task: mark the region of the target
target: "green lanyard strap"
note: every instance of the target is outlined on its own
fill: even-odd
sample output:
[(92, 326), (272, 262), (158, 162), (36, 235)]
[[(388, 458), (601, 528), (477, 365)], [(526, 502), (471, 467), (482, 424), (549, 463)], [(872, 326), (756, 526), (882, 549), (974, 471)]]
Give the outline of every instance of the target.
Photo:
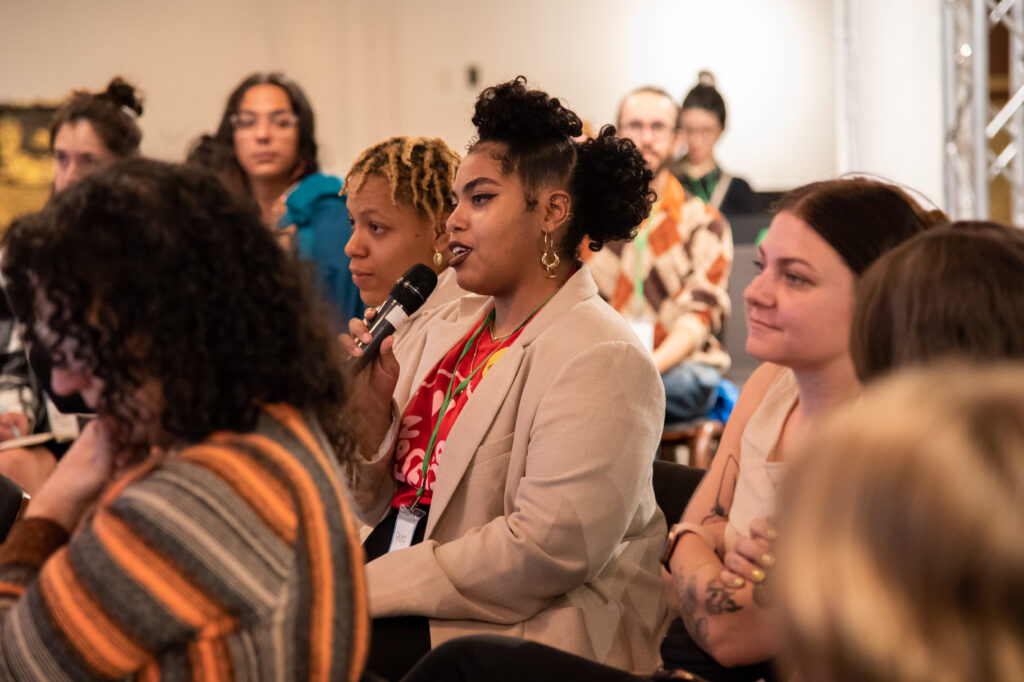
[(633, 285), (633, 303), (636, 315), (640, 316), (643, 312), (644, 291), (643, 258), (653, 227), (653, 222), (660, 211), (661, 199), (659, 198), (652, 207), (650, 215), (634, 241), (635, 249), (635, 256)]
[[(442, 420), (451, 401), (458, 397), (466, 388), (474, 377), (486, 366), (501, 347), (496, 348), (461, 382), (455, 387), (455, 379), (459, 366), (471, 349), (483, 330), (491, 324), (495, 317), (495, 309), (492, 308), (473, 334), (464, 345), (453, 369), (448, 388), (439, 410), (438, 416), (430, 437), (424, 459), (421, 475), (421, 481), (411, 508), (415, 508), (424, 494), (430, 465), (434, 456), (434, 449), (439, 433)], [(552, 292), (516, 329), (512, 335), (520, 331), (546, 304), (556, 292)]]

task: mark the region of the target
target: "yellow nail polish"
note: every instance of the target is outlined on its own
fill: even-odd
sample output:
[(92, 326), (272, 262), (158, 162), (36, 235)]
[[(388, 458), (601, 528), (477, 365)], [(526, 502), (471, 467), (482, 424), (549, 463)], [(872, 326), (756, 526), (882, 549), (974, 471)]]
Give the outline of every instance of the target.
[(742, 587), (744, 584), (744, 580), (741, 578), (737, 577), (733, 579), (733, 585), (738, 588), (738, 587)]
[(777, 531), (773, 528), (768, 528), (765, 534), (768, 539), (773, 540), (777, 539)]
[(775, 561), (774, 555), (770, 553), (764, 553), (761, 558), (761, 562), (764, 566), (769, 567), (774, 565)]
[(763, 582), (765, 580), (766, 576), (765, 572), (758, 568), (754, 568), (751, 574), (754, 582), (759, 583)]

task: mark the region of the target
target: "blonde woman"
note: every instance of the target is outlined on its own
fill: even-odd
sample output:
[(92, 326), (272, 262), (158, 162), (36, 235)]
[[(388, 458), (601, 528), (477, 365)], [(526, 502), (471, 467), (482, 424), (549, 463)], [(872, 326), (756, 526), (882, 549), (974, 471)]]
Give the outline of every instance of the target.
[(866, 391), (857, 405), (830, 420), (808, 443), (793, 466), (780, 497), (777, 584), (783, 618), (782, 637), (791, 661), (804, 679), (825, 682), (949, 682), (965, 680), (1008, 682), (1024, 679), (1024, 466), (1024, 367), (1018, 364), (981, 368), (942, 366), (895, 376)]

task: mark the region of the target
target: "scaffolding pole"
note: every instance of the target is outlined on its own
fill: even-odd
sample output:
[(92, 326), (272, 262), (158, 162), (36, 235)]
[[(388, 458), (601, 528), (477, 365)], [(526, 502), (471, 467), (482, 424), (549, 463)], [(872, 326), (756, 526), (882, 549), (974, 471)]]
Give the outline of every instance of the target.
[[(953, 219), (989, 219), (989, 182), (1001, 174), (1010, 186), (1011, 214), (1014, 224), (1024, 226), (1024, 52), (1024, 0), (943, 0), (942, 32), (945, 145), (944, 187), (947, 210)], [(1009, 33), (1008, 102), (992, 116), (989, 77), (989, 39), (992, 27), (1001, 23)], [(1004, 130), (1009, 140), (1001, 150), (990, 152), (990, 141)]]

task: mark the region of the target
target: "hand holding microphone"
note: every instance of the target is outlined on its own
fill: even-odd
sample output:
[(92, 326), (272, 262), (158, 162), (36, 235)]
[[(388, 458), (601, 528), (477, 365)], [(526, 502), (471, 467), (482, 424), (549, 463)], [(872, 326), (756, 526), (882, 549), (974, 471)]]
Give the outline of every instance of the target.
[(438, 277), (430, 268), (422, 264), (415, 264), (401, 277), (397, 280), (388, 297), (376, 311), (368, 331), (372, 340), (364, 344), (356, 338), (355, 347), (362, 350), (362, 355), (354, 357), (354, 369), (357, 373), (378, 356), (382, 341), (396, 332), (410, 315), (419, 309), (436, 286)]
[[(384, 303), (377, 309), (370, 309), (366, 322), (357, 318), (351, 320), (349, 325), (350, 335), (342, 335), (339, 340), (350, 355), (349, 364), (356, 378), (353, 394), (359, 398), (352, 401), (353, 428), (360, 453), (371, 454), (376, 450), (387, 431), (390, 420), (390, 404), (399, 369), (391, 349), (394, 334), (412, 313), (419, 309), (436, 286), (437, 276), (429, 267), (418, 263), (408, 270), (396, 283)], [(363, 371), (369, 365), (372, 371)]]

